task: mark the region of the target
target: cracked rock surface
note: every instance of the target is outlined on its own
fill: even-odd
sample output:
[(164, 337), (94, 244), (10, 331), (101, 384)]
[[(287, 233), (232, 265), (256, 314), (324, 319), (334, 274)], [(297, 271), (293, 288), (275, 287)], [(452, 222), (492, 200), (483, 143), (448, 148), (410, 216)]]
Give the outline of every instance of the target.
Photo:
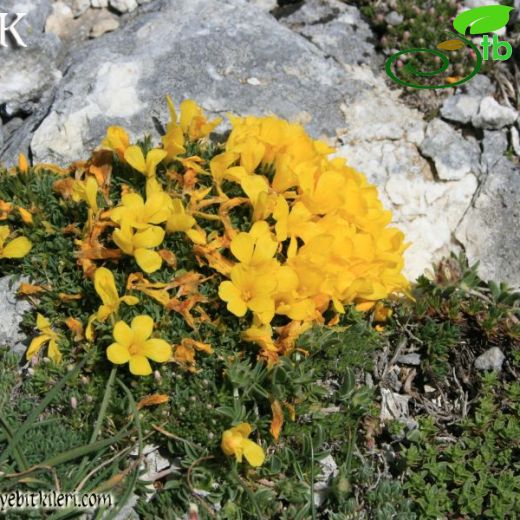
[[(302, 122), (313, 136), (326, 138), (338, 147), (338, 152), (376, 184), (387, 207), (393, 211), (395, 224), (405, 232), (410, 246), (406, 253), (406, 274), (413, 279), (446, 254), (464, 250), (472, 261), (480, 260), (480, 275), (520, 286), (519, 246), (520, 176), (518, 165), (518, 114), (514, 108), (501, 105), (496, 99), (497, 87), (487, 76), (479, 75), (446, 98), (438, 115), (426, 121), (423, 113), (404, 104), (401, 91), (393, 87), (384, 73), (383, 58), (376, 53), (372, 31), (356, 7), (338, 0), (308, 0), (291, 4), (274, 0), (89, 0), (39, 1), (15, 0), (4, 2), (8, 11), (28, 9), (23, 29), (29, 44), (27, 49), (12, 49), (0, 66), (0, 95), (1, 111), (0, 152), (3, 163), (12, 164), (20, 151), (31, 153), (35, 161), (54, 161), (61, 165), (86, 156), (102, 139), (108, 125), (121, 124), (135, 138), (147, 133), (157, 136), (154, 118), (165, 121), (165, 95), (169, 93), (177, 103), (188, 97), (195, 98), (210, 115), (222, 115), (229, 111), (239, 114), (273, 114)], [(512, 152), (515, 163), (504, 156)]]

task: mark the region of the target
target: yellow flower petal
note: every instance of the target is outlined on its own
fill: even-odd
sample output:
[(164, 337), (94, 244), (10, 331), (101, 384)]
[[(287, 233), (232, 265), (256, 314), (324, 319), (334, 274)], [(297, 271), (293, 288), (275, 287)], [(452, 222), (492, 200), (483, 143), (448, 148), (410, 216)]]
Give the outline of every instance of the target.
[(154, 149), (149, 151), (146, 158), (146, 176), (151, 177), (155, 176), (156, 172), (156, 168), (159, 163), (167, 156), (167, 151), (158, 149)]
[(118, 343), (112, 343), (107, 349), (106, 353), (108, 360), (114, 364), (124, 364), (130, 361), (130, 354), (127, 348), (123, 346)]
[(105, 305), (117, 308), (119, 304), (119, 296), (117, 290), (113, 273), (108, 268), (101, 267), (96, 270), (94, 276), (94, 285), (97, 293)]
[(140, 344), (146, 340), (150, 337), (153, 331), (154, 324), (153, 320), (150, 316), (146, 315), (140, 315), (132, 319), (131, 326), (134, 338), (133, 339), (134, 343)]
[(20, 237), (11, 241), (6, 245), (4, 246), (3, 251), (0, 252), (0, 256), (7, 258), (22, 258), (28, 254), (32, 247), (32, 243), (25, 237)]
[(58, 364), (61, 362), (62, 356), (58, 348), (57, 343), (53, 338), (49, 343), (48, 352), (48, 356), (54, 363)]
[(247, 311), (247, 306), (243, 300), (240, 291), (231, 281), (225, 281), (220, 284), (219, 289), (219, 296), (223, 301), (227, 302), (227, 307), (229, 311), (237, 316), (241, 317), (245, 315)]
[(44, 316), (39, 313), (37, 315), (36, 325), (37, 327), (40, 331), (43, 331), (50, 328), (50, 323)]
[(134, 333), (132, 329), (123, 321), (118, 321), (115, 325), (113, 331), (113, 336), (117, 343), (124, 347), (128, 347), (132, 344), (134, 337)]
[(152, 273), (156, 271), (161, 268), (162, 264), (162, 258), (157, 252), (142, 248), (135, 250), (134, 255), (137, 263), (142, 270), (147, 273)]
[(164, 229), (158, 226), (151, 226), (144, 230), (136, 232), (133, 239), (133, 244), (135, 248), (153, 248), (159, 246), (163, 242), (165, 234)]
[(243, 439), (243, 455), (252, 467), (257, 467), (263, 464), (265, 460), (265, 454), (261, 446), (254, 442), (248, 439)]
[(26, 359), (30, 360), (31, 358), (39, 352), (43, 345), (51, 339), (49, 335), (41, 335), (34, 338), (31, 342), (26, 354)]
[(245, 263), (249, 263), (252, 259), (255, 243), (255, 241), (253, 237), (247, 233), (241, 232), (233, 238), (231, 242), (230, 249), (233, 254), (240, 262)]
[(26, 156), (22, 153), (20, 153), (18, 157), (18, 166), (19, 170), (23, 173), (27, 173), (27, 172), (29, 168), (29, 164)]
[(124, 157), (127, 163), (131, 165), (135, 169), (140, 172), (144, 174), (146, 171), (146, 164), (144, 156), (140, 146), (134, 145), (127, 148), (124, 153)]
[(172, 348), (170, 344), (166, 341), (161, 339), (157, 339), (153, 338), (155, 339), (150, 339), (145, 342), (140, 349), (142, 354), (154, 361), (163, 363), (169, 361), (172, 356)]
[(132, 306), (137, 304), (138, 302), (139, 304), (139, 300), (137, 297), (128, 295), (126, 296), (121, 297), (120, 301), (128, 305)]
[(148, 360), (145, 356), (139, 355), (133, 355), (130, 359), (129, 364), (129, 368), (131, 373), (135, 375), (144, 376), (150, 375), (152, 373), (152, 369)]

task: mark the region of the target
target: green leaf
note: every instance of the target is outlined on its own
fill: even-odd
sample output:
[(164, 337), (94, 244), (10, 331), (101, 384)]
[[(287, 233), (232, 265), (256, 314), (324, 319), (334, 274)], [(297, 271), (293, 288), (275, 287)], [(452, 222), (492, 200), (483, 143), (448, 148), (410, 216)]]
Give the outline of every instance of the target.
[(512, 7), (501, 5), (492, 5), (490, 6), (483, 6), (463, 12), (456, 17), (453, 23), (454, 28), (461, 34), (465, 34), (469, 26), (470, 28), (470, 34), (482, 34), (495, 31), (502, 28), (508, 23)]

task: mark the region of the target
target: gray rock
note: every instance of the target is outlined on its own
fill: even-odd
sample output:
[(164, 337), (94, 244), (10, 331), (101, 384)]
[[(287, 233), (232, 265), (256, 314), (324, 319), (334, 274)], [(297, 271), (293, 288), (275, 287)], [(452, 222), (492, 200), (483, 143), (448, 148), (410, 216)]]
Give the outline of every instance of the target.
[(387, 24), (392, 26), (396, 26), (402, 23), (404, 19), (403, 16), (395, 11), (391, 11), (385, 16), (385, 20)]
[(398, 363), (410, 365), (420, 365), (421, 361), (421, 358), (419, 354), (415, 353), (411, 353), (407, 354), (398, 356), (397, 361)]
[(520, 135), (518, 130), (516, 126), (512, 126), (511, 129), (511, 144), (514, 152), (519, 158), (520, 156)]
[(482, 354), (476, 358), (474, 364), (477, 369), (482, 371), (493, 370), (500, 371), (505, 360), (505, 356), (501, 350), (497, 347), (492, 347)]
[(468, 95), (462, 94), (461, 95), (449, 96), (444, 102), (440, 111), (442, 116), (446, 119), (465, 124), (471, 122), (478, 112), (480, 104), (480, 98)]
[(27, 46), (23, 47), (17, 46), (9, 38), (5, 39), (11, 47), (8, 51), (3, 53), (0, 62), (0, 105), (5, 104), (4, 115), (11, 117), (19, 112), (28, 113), (32, 112), (41, 101), (41, 97), (52, 95), (52, 89), (61, 76), (56, 64), (60, 46), (59, 40), (54, 35), (42, 35), (45, 21), (50, 12), (51, 1), (32, 2), (23, 0), (3, 2), (1, 7), (10, 13), (21, 12), (28, 13), (15, 27)]
[(361, 15), (357, 7), (348, 5), (338, 2), (325, 2), (317, 0), (308, 1), (297, 11), (291, 15), (281, 20), (285, 25), (306, 37), (327, 54), (343, 64), (372, 64), (376, 57), (373, 41), (373, 34), (370, 28)]
[(250, 3), (254, 5), (267, 12), (269, 12), (275, 9), (278, 5), (278, 4), (277, 0), (246, 0)]
[(339, 108), (342, 101), (352, 101), (370, 87), (362, 80), (351, 77), (310, 43), (280, 25), (273, 17), (238, 0), (181, 0), (174, 5), (163, 3), (161, 10), (142, 15), (118, 31), (87, 43), (70, 53), (65, 63), (67, 73), (60, 85), (50, 111), (36, 131), (31, 146), (36, 161), (66, 162), (86, 156), (89, 149), (98, 145), (109, 125), (121, 124), (135, 137), (148, 133), (155, 134), (154, 116), (166, 120), (165, 94), (171, 93), (176, 103), (187, 97), (197, 100), (209, 114), (223, 114), (228, 111), (244, 114), (272, 113), (291, 119), (310, 120), (307, 127), (316, 136), (331, 134), (345, 123)]
[(486, 96), (481, 101), (478, 113), (473, 117), (472, 122), (475, 127), (480, 128), (486, 128), (497, 129), (514, 123), (518, 118), (518, 113), (515, 109), (500, 105), (492, 96)]
[[(28, 47), (32, 47), (38, 43), (39, 36), (44, 30), (45, 22), (51, 11), (52, 5), (52, 0), (3, 0), (1, 5), (2, 12), (13, 13), (26, 13), (26, 16), (17, 23), (15, 27), (18, 32)], [(18, 48), (9, 37), (5, 39), (10, 48)], [(8, 54), (2, 52), (2, 60)], [(10, 22), (9, 16), (7, 21)]]
[(94, 8), (104, 8), (108, 7), (109, 3), (109, 1), (107, 0), (91, 0), (91, 6)]
[(331, 455), (328, 455), (319, 461), (320, 467), (320, 473), (317, 475), (313, 486), (314, 490), (314, 503), (316, 507), (320, 507), (324, 502), (330, 490), (329, 481), (337, 475), (339, 470), (337, 464)]
[(296, 29), (305, 25), (322, 24), (326, 20), (332, 20), (347, 10), (347, 5), (339, 0), (309, 0), (295, 5), (296, 9), (289, 15), (282, 18), (280, 21), (292, 29)]
[(109, 5), (114, 9), (119, 12), (123, 14), (135, 10), (138, 6), (137, 0), (109, 0)]
[(492, 96), (495, 92), (495, 85), (488, 76), (482, 74), (478, 74), (468, 82), (464, 84), (461, 88), (462, 91), (471, 96), (477, 97)]
[(89, 34), (93, 38), (97, 38), (108, 32), (114, 31), (119, 28), (120, 24), (117, 17), (106, 11), (101, 11), (103, 14), (95, 23), (92, 27)]
[(471, 263), (479, 262), (478, 270), (481, 277), (486, 280), (493, 280), (506, 282), (513, 286), (520, 286), (520, 236), (518, 232), (518, 223), (520, 219), (520, 169), (505, 157), (498, 157), (487, 173), (474, 203), (467, 211), (456, 232), (456, 237), (463, 246)]
[(410, 396), (393, 392), (385, 388), (381, 388), (381, 407), (380, 418), (382, 421), (395, 420), (400, 420), (408, 418), (409, 414), (409, 408), (408, 408)]
[(424, 141), (420, 144), (420, 149), (423, 155), (432, 159), (434, 163), (439, 178), (443, 180), (458, 180), (463, 178), (469, 173), (479, 173), (480, 149), (475, 139), (471, 138), (465, 138), (448, 124), (439, 119), (434, 119), (428, 124)]
[(90, 0), (66, 0), (66, 2), (70, 7), (72, 11), (74, 17), (77, 17), (84, 13), (90, 6)]
[(506, 130), (484, 130), (484, 136), (482, 140), (482, 150), (481, 163), (483, 171), (492, 173), (495, 164), (503, 159), (508, 146), (508, 140)]
[(56, 65), (57, 52), (59, 47), (55, 37), (41, 38), (38, 45), (25, 48), (13, 49), (4, 55), (0, 63), (0, 104), (5, 104), (5, 113), (9, 118), (20, 112), (27, 114), (33, 112), (37, 106), (45, 102), (45, 97), (51, 97), (55, 86), (61, 78), (61, 73)]
[(18, 299), (16, 294), (21, 282), (15, 281), (12, 276), (0, 277), (0, 301), (2, 301), (0, 308), (0, 346), (6, 346), (21, 357), (25, 352), (27, 348), (26, 342), (26, 336), (20, 332), (19, 327), (24, 314), (32, 308), (28, 301)]

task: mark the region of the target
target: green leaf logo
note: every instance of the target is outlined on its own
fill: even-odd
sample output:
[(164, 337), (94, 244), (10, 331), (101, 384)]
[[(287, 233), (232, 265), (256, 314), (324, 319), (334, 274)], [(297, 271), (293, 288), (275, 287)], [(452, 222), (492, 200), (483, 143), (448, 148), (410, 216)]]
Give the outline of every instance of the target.
[(469, 26), (470, 28), (470, 34), (481, 34), (495, 31), (505, 26), (509, 22), (510, 12), (514, 8), (504, 5), (493, 5), (489, 6), (483, 6), (463, 12), (456, 17), (453, 23), (454, 28), (461, 34), (465, 34)]

